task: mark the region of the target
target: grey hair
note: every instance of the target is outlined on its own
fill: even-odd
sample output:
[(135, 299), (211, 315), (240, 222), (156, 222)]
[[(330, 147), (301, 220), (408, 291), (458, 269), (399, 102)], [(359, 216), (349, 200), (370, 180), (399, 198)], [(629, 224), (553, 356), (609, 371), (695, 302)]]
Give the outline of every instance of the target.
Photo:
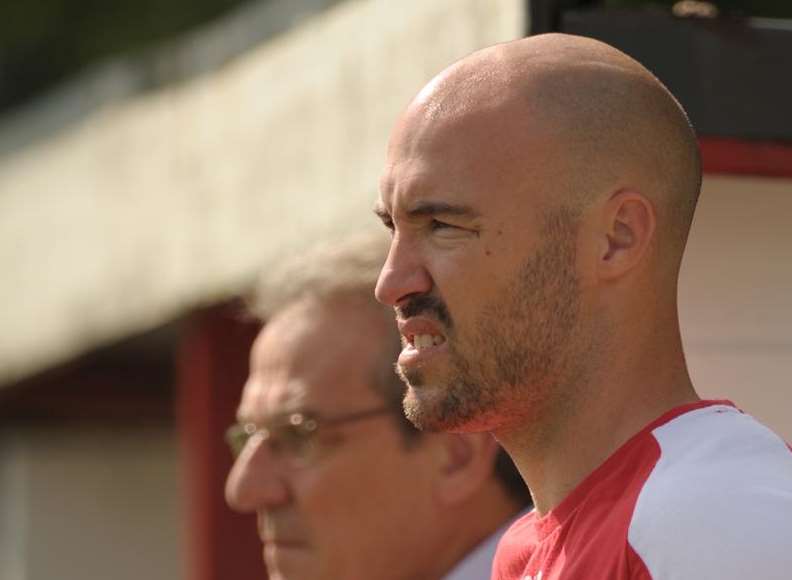
[(334, 241), (324, 241), (291, 259), (285, 260), (277, 267), (264, 271), (255, 287), (247, 298), (247, 308), (250, 314), (264, 322), (292, 304), (309, 300), (324, 306), (334, 306), (340, 303), (350, 304), (381, 322), (385, 335), (380, 355), (373, 364), (371, 385), (393, 412), (394, 419), (408, 446), (418, 440), (420, 433), (404, 416), (402, 405), (405, 387), (395, 372), (393, 366), (402, 348), (392, 309), (375, 301), (374, 292), (379, 273), (388, 254), (389, 238), (385, 231), (376, 233), (364, 233)]
[(390, 240), (385, 232), (360, 234), (332, 242), (323, 241), (299, 255), (283, 261), (278, 265), (263, 272), (255, 287), (248, 297), (247, 304), (250, 313), (261, 320), (265, 320), (292, 303), (308, 298), (325, 301), (341, 298), (359, 299), (377, 306), (373, 298), (374, 291), (379, 273), (387, 255)]

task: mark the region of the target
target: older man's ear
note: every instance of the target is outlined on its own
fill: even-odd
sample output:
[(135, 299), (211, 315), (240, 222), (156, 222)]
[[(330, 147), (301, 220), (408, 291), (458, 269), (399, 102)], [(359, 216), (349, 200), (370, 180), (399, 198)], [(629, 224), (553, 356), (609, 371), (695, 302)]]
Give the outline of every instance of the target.
[(436, 439), (433, 443), (438, 446), (436, 450), (440, 457), (436, 469), (434, 490), (439, 503), (450, 505), (462, 503), (474, 497), (494, 482), (493, 472), (497, 452), (499, 448), (497, 443), (489, 433), (460, 434), (445, 433), (435, 435)]

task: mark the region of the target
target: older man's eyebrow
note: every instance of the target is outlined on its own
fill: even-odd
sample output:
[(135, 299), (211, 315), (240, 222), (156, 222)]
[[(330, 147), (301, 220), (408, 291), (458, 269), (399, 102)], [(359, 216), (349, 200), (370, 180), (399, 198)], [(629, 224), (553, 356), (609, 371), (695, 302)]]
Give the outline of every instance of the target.
[(470, 206), (462, 204), (454, 204), (445, 202), (431, 201), (421, 201), (408, 208), (406, 212), (409, 217), (426, 217), (449, 216), (456, 216), (471, 219), (479, 217), (480, 213)]
[(390, 214), (385, 207), (381, 202), (378, 202), (374, 205), (373, 210), (374, 214), (378, 216), (381, 219), (385, 219), (390, 217)]
[(390, 214), (387, 210), (382, 203), (377, 203), (373, 209), (373, 211), (382, 222), (385, 226), (391, 229), (393, 228), (393, 222), (392, 218)]

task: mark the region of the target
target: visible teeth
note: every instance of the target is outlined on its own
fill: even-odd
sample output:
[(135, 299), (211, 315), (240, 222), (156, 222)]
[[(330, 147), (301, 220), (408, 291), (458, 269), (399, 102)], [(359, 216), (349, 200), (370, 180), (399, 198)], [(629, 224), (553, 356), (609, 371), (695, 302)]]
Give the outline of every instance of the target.
[(446, 341), (443, 336), (437, 335), (424, 334), (422, 335), (415, 335), (413, 338), (413, 346), (418, 350), (420, 350), (441, 344)]

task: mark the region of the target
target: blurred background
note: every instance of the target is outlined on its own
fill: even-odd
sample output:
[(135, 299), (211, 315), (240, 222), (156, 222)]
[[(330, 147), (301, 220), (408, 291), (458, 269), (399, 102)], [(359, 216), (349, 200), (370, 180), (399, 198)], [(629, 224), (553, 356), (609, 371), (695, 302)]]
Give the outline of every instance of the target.
[(320, 240), (330, 243), (348, 233), (379, 226), (371, 213), (389, 129), (400, 109), (438, 70), (477, 48), (533, 33), (559, 30), (603, 38), (643, 61), (678, 95), (700, 133), (705, 171), (704, 187), (683, 270), (680, 298), (684, 340), (693, 377), (703, 396), (727, 397), (792, 440), (792, 76), (792, 4), (788, 0), (646, 1), (634, 0), (400, 0), (118, 0), (110, 4), (96, 1), (30, 0), (7, 5), (0, 27), (0, 574), (2, 580), (140, 579), (231, 580), (265, 578), (252, 519), (231, 514), (223, 505), (222, 484), (231, 462), (221, 435), (231, 421), (247, 368), (247, 350), (256, 328), (242, 318), (239, 300), (259, 273)]

